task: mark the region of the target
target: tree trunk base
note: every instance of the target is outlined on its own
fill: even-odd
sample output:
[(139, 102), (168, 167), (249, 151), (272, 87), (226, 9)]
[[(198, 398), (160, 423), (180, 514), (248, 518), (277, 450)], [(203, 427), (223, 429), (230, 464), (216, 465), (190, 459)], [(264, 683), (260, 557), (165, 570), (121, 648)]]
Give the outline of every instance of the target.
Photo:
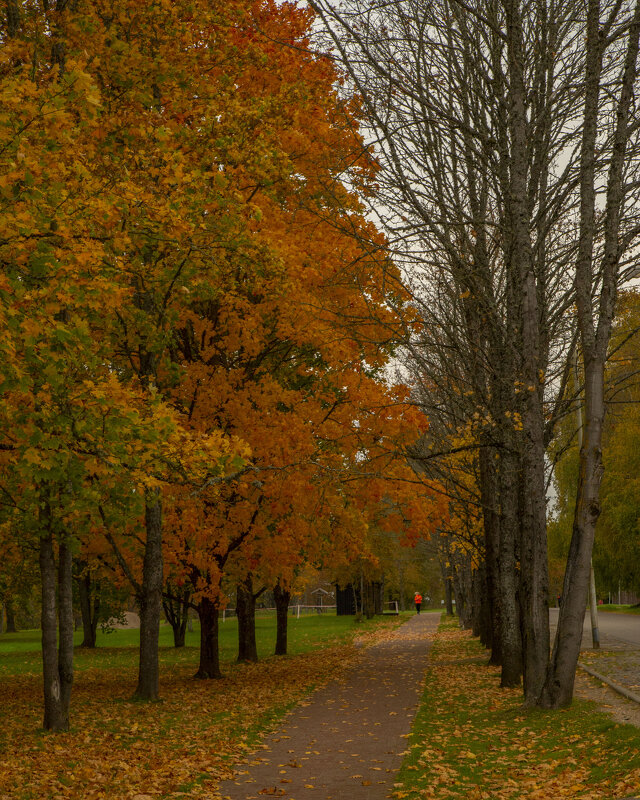
[(219, 670), (217, 673), (213, 670), (210, 672), (203, 668), (199, 668), (197, 672), (194, 674), (193, 678), (197, 680), (218, 680), (223, 678), (223, 674)]

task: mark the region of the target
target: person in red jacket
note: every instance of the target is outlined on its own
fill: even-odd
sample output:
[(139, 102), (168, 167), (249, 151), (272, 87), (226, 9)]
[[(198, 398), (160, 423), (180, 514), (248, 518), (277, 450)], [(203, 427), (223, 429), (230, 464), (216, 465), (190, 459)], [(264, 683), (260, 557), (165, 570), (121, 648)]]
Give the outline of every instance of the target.
[(422, 597), (419, 592), (416, 592), (414, 597), (414, 601), (416, 609), (417, 614), (420, 614), (422, 599)]

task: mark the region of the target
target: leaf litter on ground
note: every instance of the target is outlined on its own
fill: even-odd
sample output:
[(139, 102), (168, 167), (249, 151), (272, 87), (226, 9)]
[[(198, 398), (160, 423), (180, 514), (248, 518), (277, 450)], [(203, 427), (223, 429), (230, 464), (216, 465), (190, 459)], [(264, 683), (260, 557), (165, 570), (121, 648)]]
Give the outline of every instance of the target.
[(640, 795), (640, 729), (627, 725), (618, 725), (589, 702), (576, 699), (570, 709), (547, 711), (523, 708), (521, 689), (500, 689), (499, 668), (487, 666), (487, 655), (479, 643), (452, 620), (441, 626), (433, 646), (423, 699), (409, 739), (409, 748), (392, 795), (398, 800), (553, 800), (564, 798), (580, 798), (584, 800), (615, 800)]
[[(268, 659), (255, 664), (225, 665), (225, 678), (217, 681), (199, 681), (192, 678), (195, 669), (193, 652), (162, 666), (160, 702), (144, 703), (131, 701), (137, 678), (136, 649), (120, 653), (112, 660), (107, 650), (90, 654), (94, 664), (78, 670), (73, 688), (71, 730), (62, 734), (47, 734), (41, 730), (41, 678), (34, 669), (26, 673), (1, 676), (3, 702), (0, 708), (0, 797), (5, 800), (171, 800), (178, 798), (218, 799), (217, 783), (233, 776), (233, 764), (256, 746), (258, 734), (272, 726), (293, 704), (302, 700), (313, 688), (333, 678), (359, 656), (353, 644), (328, 639), (306, 654)], [(386, 618), (362, 634), (367, 642), (385, 634), (388, 627), (395, 627), (399, 621)]]

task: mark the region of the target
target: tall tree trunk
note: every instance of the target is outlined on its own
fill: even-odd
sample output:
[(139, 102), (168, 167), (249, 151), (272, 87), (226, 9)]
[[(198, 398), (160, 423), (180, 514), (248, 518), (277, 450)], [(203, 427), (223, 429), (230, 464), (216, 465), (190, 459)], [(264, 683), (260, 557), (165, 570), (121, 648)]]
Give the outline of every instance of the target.
[(451, 616), (454, 614), (453, 601), (453, 586), (450, 572), (450, 568), (445, 561), (445, 557), (441, 554), (439, 558), (441, 573), (444, 586), (445, 598), (445, 605), (446, 613)]
[(5, 600), (6, 626), (6, 633), (16, 633), (17, 629), (13, 604), (13, 599), (10, 597), (6, 597)]
[(384, 611), (384, 599), (385, 589), (384, 576), (381, 581), (374, 584), (374, 615), (383, 615)]
[(467, 556), (462, 556), (458, 561), (453, 571), (453, 583), (456, 600), (456, 608), (459, 619), (463, 628), (468, 629), (472, 627), (472, 602), (470, 572), (469, 560)]
[(516, 543), (519, 529), (518, 518), (518, 460), (516, 454), (508, 448), (502, 455), (500, 475), (502, 504), (501, 509), (499, 554), (500, 564), (499, 580), (501, 617), (501, 687), (514, 687), (520, 685), (522, 670), (522, 648), (518, 602), (518, 580), (516, 562)]
[(198, 602), (197, 607), (200, 624), (200, 646), (199, 667), (194, 677), (200, 679), (217, 679), (222, 677), (219, 656), (219, 604), (205, 596)]
[(546, 541), (546, 505), (544, 471), (544, 417), (542, 401), (541, 350), (537, 285), (531, 240), (527, 177), (529, 165), (527, 130), (526, 91), (523, 60), (525, 50), (520, 0), (504, 0), (510, 85), (510, 111), (511, 155), (509, 197), (512, 237), (510, 259), (516, 268), (518, 301), (520, 306), (522, 346), (522, 377), (526, 390), (522, 420), (524, 437), (523, 462), (523, 477), (527, 488), (523, 512), (520, 559), (523, 602), (522, 610), (524, 695), (526, 703), (535, 703), (545, 678), (549, 654), (548, 589)]
[(480, 573), (478, 569), (470, 569), (470, 585), (471, 607), (471, 628), (473, 637), (479, 637), (482, 641), (482, 599), (481, 595), (482, 591), (481, 584), (482, 582)]
[(163, 567), (162, 538), (162, 511), (159, 490), (148, 490), (145, 497), (145, 513), (146, 541), (144, 557), (142, 583), (137, 597), (140, 616), (140, 645), (138, 682), (134, 695), (135, 699), (148, 700), (157, 700), (159, 695), (159, 628), (162, 603)]
[(577, 493), (572, 534), (565, 572), (556, 636), (546, 681), (539, 698), (539, 705), (549, 708), (556, 708), (569, 705), (572, 699), (576, 667), (580, 651), (591, 569), (591, 558), (596, 525), (600, 512), (599, 490), (603, 471), (601, 441), (605, 410), (604, 399), (604, 358), (585, 360), (585, 383), (591, 384), (591, 390), (585, 392), (585, 409), (586, 423), (580, 457)]
[[(42, 614), (41, 618), (44, 695), (44, 713), (43, 728), (57, 732), (69, 730), (69, 713), (71, 690), (73, 679), (73, 617), (72, 594), (72, 554), (65, 542), (60, 543), (57, 568), (54, 550), (53, 534), (50, 529), (40, 538), (39, 557), (42, 592)], [(60, 643), (58, 647), (58, 623)], [(44, 516), (49, 516), (47, 508)]]
[(363, 612), (367, 619), (371, 619), (375, 614), (374, 581), (367, 581), (364, 583)]
[(255, 625), (255, 597), (253, 591), (253, 583), (251, 574), (248, 574), (245, 579), (237, 584), (237, 606), (236, 604), (238, 623), (238, 661), (244, 661), (257, 662), (258, 660)]
[[(99, 596), (95, 590), (95, 585), (92, 584), (90, 572), (85, 568), (81, 577), (77, 579), (78, 583), (79, 595), (83, 629), (83, 640), (80, 647), (87, 648), (95, 648), (100, 601)], [(92, 605), (92, 593), (93, 595), (93, 608)]]
[(74, 634), (72, 553), (70, 544), (66, 538), (60, 541), (58, 559), (58, 659), (61, 689), (61, 704), (67, 711), (67, 720), (74, 674), (73, 663), (74, 647), (73, 638)]
[(486, 574), (486, 593), (488, 598), (489, 612), (489, 623), (491, 627), (490, 640), (491, 654), (489, 663), (493, 665), (501, 665), (501, 609), (499, 588), (500, 584), (500, 563), (499, 556), (500, 538), (498, 506), (497, 473), (495, 466), (494, 450), (487, 447), (482, 447), (479, 454), (481, 499), (482, 500)]
[(461, 582), (459, 578), (458, 569), (454, 568), (451, 574), (451, 585), (453, 594), (453, 598), (455, 602), (455, 612), (458, 617), (460, 624), (463, 628), (468, 628), (466, 605), (466, 601), (461, 589)]
[(277, 625), (276, 630), (276, 636), (275, 655), (287, 655), (288, 610), (291, 594), (290, 590), (283, 587), (279, 580), (273, 589), (276, 608)]
[(601, 438), (605, 412), (604, 397), (604, 361), (586, 362), (585, 383), (589, 382), (595, 391), (586, 394), (584, 443), (580, 453), (578, 487), (572, 535), (565, 573), (556, 636), (546, 682), (540, 696), (539, 706), (556, 708), (570, 705), (573, 695), (576, 666), (580, 652), (590, 576), (591, 558), (596, 523), (600, 513), (599, 490), (603, 469), (602, 465)]
[(492, 650), (493, 640), (492, 605), (488, 586), (487, 575), (486, 561), (482, 561), (479, 566), (478, 571), (478, 586), (480, 609), (480, 641), (486, 649)]
[(445, 603), (446, 613), (450, 616), (454, 616), (454, 598), (453, 583), (451, 578), (448, 574), (445, 579)]
[[(520, 544), (521, 582), (520, 591), (522, 618), (521, 622), (523, 662), (523, 678), (525, 702), (530, 705), (536, 704), (544, 682), (549, 661), (549, 631), (548, 576), (543, 465), (544, 461), (544, 447), (530, 446), (529, 453), (531, 457), (525, 465), (524, 513)], [(542, 430), (539, 430), (540, 440), (542, 440)]]

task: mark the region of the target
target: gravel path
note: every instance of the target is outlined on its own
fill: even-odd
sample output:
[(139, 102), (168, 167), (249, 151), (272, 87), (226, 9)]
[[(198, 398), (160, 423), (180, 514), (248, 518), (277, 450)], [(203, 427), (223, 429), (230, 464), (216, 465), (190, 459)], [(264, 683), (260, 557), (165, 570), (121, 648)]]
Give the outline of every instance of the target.
[(230, 800), (259, 800), (266, 796), (284, 797), (288, 800), (382, 800), (390, 795), (406, 746), (406, 739), (420, 699), (428, 652), (441, 615), (437, 612), (415, 616), (377, 643), (363, 649), (361, 659), (338, 680), (315, 692), (282, 720), (281, 728), (265, 739), (263, 749), (239, 766), (236, 780), (224, 782), (219, 789), (221, 796)]

